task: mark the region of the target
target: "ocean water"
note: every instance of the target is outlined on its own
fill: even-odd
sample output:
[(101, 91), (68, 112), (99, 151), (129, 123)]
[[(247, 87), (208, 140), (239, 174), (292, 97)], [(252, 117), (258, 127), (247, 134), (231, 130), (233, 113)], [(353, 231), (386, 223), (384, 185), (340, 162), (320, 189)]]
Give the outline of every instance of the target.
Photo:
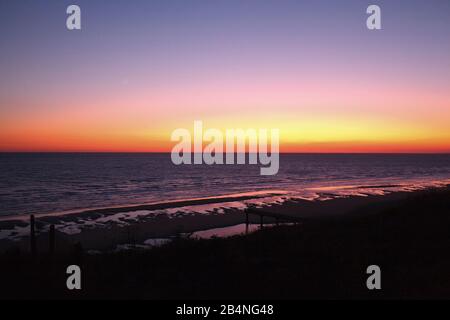
[(221, 196), (233, 194), (262, 192), (274, 190), (297, 196), (310, 196), (316, 192), (336, 192), (340, 190), (356, 190), (432, 184), (436, 182), (450, 181), (450, 155), (406, 154), (399, 155), (379, 154), (281, 154), (279, 174), (272, 176), (260, 176), (260, 165), (185, 165), (177, 166), (171, 163), (170, 154), (131, 153), (3, 153), (0, 156), (0, 216), (11, 216), (27, 214), (44, 214), (89, 209), (186, 199)]

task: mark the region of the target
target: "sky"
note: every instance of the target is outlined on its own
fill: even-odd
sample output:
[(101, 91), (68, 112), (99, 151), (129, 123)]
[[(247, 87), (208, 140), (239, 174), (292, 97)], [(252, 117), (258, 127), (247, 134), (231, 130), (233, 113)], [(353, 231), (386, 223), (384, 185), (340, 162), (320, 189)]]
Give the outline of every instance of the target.
[[(179, 127), (193, 130), (194, 120), (202, 120), (205, 128), (280, 129), (281, 152), (450, 152), (450, 0), (398, 0), (394, 1), (366, 0), (160, 0), (156, 1), (94, 0), (48, 1), (0, 0), (0, 151), (138, 151), (169, 152), (175, 143), (170, 141), (171, 132)], [(81, 7), (82, 30), (70, 31), (66, 28), (66, 7), (75, 3)], [(381, 7), (382, 30), (368, 30), (366, 9), (372, 3)]]

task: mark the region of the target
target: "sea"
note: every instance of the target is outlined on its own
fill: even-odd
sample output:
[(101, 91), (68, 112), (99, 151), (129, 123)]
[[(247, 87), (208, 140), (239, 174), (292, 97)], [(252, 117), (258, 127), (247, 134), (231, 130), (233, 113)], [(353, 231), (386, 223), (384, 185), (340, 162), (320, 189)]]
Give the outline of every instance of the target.
[(280, 194), (285, 198), (296, 197), (308, 199), (333, 194), (383, 193), (387, 190), (404, 190), (446, 184), (450, 184), (450, 154), (280, 154), (280, 165), (278, 174), (271, 176), (260, 175), (260, 165), (174, 165), (168, 153), (0, 153), (0, 218), (32, 214), (51, 214), (80, 211), (90, 209), (176, 201), (189, 199), (218, 198), (231, 195), (257, 196)]

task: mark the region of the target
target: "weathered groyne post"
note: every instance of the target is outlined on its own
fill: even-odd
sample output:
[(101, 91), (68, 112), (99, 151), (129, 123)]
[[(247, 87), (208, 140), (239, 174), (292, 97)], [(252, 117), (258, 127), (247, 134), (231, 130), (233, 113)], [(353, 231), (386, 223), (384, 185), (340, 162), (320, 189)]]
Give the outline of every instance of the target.
[(33, 257), (37, 256), (36, 255), (36, 243), (35, 224), (35, 219), (34, 215), (30, 215), (30, 250)]

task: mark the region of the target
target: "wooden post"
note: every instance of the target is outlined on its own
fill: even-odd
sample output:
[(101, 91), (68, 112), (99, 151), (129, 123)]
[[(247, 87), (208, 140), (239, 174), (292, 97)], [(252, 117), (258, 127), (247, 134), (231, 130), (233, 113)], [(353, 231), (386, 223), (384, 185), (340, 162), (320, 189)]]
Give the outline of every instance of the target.
[(260, 227), (262, 230), (263, 226), (263, 216), (261, 213), (260, 218)]
[(279, 226), (279, 219), (277, 216), (276, 221), (276, 226)]
[(49, 251), (50, 255), (53, 255), (55, 250), (55, 225), (51, 224), (53, 225), (50, 225), (49, 234)]
[(36, 255), (36, 244), (35, 225), (35, 219), (34, 215), (30, 215), (30, 248), (32, 256), (35, 257)]

